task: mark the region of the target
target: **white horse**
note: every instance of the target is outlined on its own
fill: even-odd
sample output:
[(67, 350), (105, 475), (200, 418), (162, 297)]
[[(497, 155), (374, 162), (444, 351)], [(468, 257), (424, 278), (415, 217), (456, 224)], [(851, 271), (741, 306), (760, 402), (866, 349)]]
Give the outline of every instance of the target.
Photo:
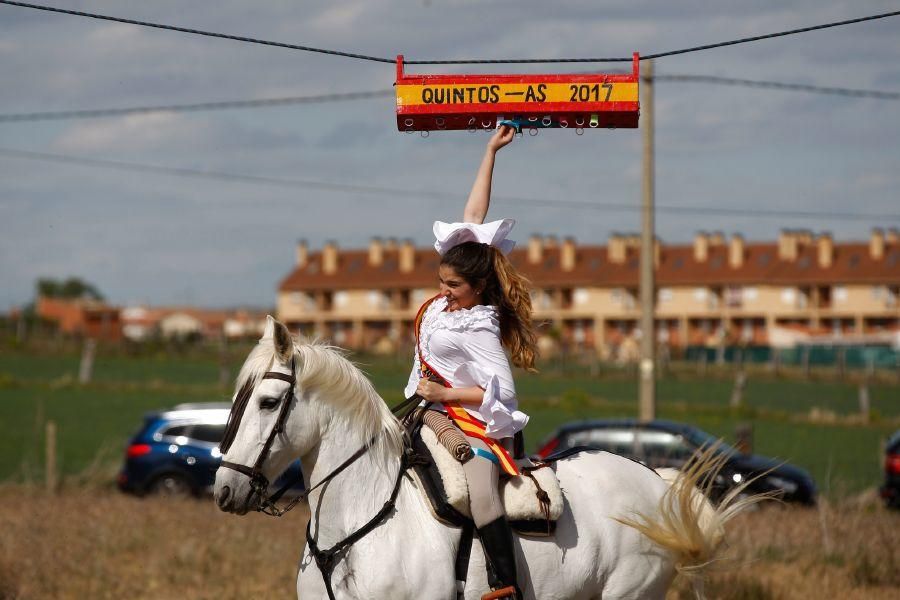
[[(223, 459), (233, 464), (252, 466), (263, 453), (262, 473), (271, 481), (299, 456), (309, 486), (324, 479), (363, 446), (372, 443), (366, 452), (323, 486), (309, 493), (310, 532), (318, 548), (330, 548), (369, 522), (391, 496), (401, 464), (402, 428), (366, 377), (335, 348), (319, 344), (294, 343), (285, 327), (269, 317), (265, 335), (248, 357), (238, 377), (237, 389), (252, 390), (234, 439)], [(703, 470), (664, 478), (636, 462), (605, 452), (586, 452), (556, 463), (556, 471), (567, 501), (552, 538), (516, 537), (519, 582), (527, 599), (663, 599), (678, 571), (694, 573), (695, 589), (702, 589), (702, 567), (712, 561), (723, 538), (723, 524), (741, 508), (740, 503), (714, 509), (694, 487)], [(456, 599), (454, 566), (461, 530), (438, 523), (410, 478), (402, 477), (394, 508), (374, 529), (336, 557), (331, 582), (336, 599)], [(221, 467), (216, 475), (215, 498), (221, 510), (242, 514), (258, 508), (263, 499), (245, 472)], [(323, 577), (307, 546), (300, 563), (297, 585), (298, 598), (309, 600), (328, 597)], [(484, 556), (478, 543), (474, 543), (468, 572), (464, 598), (476, 600), (489, 591)], [(286, 409), (283, 432), (273, 433), (282, 408)], [(262, 377), (267, 371), (283, 374), (283, 378)]]

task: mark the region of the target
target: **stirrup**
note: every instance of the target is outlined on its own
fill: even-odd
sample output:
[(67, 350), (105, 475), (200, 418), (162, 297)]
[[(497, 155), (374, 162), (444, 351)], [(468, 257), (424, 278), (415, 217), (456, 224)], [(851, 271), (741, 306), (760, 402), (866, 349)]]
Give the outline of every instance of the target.
[(481, 600), (490, 600), (513, 599), (517, 598), (515, 586), (508, 586), (483, 595)]

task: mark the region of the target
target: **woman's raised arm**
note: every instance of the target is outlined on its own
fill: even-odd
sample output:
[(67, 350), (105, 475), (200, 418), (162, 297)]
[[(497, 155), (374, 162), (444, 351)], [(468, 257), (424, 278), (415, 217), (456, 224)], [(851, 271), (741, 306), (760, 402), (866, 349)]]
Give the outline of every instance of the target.
[(488, 211), (490, 201), (492, 176), (496, 152), (511, 142), (515, 135), (515, 129), (506, 125), (502, 125), (494, 133), (489, 141), (464, 210), (463, 222), (479, 224), (483, 223)]

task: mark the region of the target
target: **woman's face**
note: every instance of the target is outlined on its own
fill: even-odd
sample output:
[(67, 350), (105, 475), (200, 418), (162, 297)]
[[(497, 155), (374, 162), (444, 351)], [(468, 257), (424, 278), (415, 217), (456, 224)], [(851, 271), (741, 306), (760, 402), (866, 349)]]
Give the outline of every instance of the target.
[(446, 298), (448, 302), (447, 310), (452, 311), (470, 308), (481, 303), (481, 290), (476, 290), (450, 266), (442, 264), (439, 268), (440, 294)]

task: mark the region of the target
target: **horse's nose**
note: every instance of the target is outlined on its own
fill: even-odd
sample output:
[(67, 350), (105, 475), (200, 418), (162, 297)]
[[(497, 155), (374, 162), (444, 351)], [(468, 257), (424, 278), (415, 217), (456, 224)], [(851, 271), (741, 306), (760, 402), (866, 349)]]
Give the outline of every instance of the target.
[(230, 486), (223, 486), (219, 492), (216, 497), (216, 501), (217, 505), (221, 510), (225, 510), (228, 501), (230, 496)]

